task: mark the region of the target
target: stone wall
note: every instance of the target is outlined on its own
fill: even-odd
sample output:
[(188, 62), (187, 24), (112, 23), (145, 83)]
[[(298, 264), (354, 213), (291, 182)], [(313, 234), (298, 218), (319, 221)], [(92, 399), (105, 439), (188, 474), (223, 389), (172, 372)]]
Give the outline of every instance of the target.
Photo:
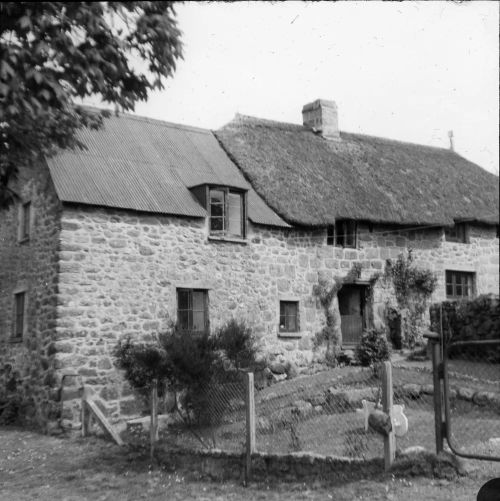
[[(55, 417), (57, 406), (54, 402), (55, 393), (50, 390), (58, 384), (54, 366), (55, 351), (53, 340), (55, 333), (55, 325), (57, 302), (58, 239), (60, 211), (60, 205), (45, 167), (39, 166), (36, 171), (20, 170), (21, 188), (15, 187), (23, 202), (31, 201), (31, 230), (29, 240), (18, 242), (18, 204), (0, 211), (0, 397), (8, 393), (17, 395), (21, 402), (24, 417), (32, 424), (43, 424), (48, 417)], [(12, 339), (14, 324), (14, 293), (26, 291), (26, 319), (25, 336), (19, 340)]]
[[(470, 232), (471, 244), (444, 243), (442, 228), (403, 232), (390, 227), (376, 227), (371, 230), (367, 225), (359, 224), (359, 249), (344, 249), (326, 245), (326, 231), (282, 230), (250, 225), (247, 243), (224, 242), (209, 239), (206, 220), (169, 216), (134, 214), (124, 211), (73, 206), (65, 208), (62, 218), (56, 354), (58, 370), (80, 373), (94, 389), (100, 406), (112, 418), (135, 413), (136, 409), (130, 390), (113, 367), (111, 353), (119, 338), (130, 335), (135, 339), (151, 340), (176, 317), (176, 289), (182, 287), (208, 289), (210, 325), (213, 330), (232, 317), (247, 320), (252, 326), (264, 350), (272, 359), (292, 361), (302, 367), (314, 360), (313, 338), (325, 323), (324, 312), (311, 291), (319, 279), (347, 274), (354, 262), (363, 264), (361, 279), (368, 280), (384, 270), (385, 259), (394, 259), (409, 246), (415, 249), (416, 264), (437, 272), (440, 284), (432, 299), (440, 300), (445, 298), (444, 276), (447, 269), (477, 272), (477, 289), (479, 293), (498, 289), (498, 242), (493, 228), (477, 227)], [(292, 337), (281, 337), (278, 331), (280, 300), (299, 300), (300, 332)], [(386, 304), (393, 299), (391, 287), (381, 281), (374, 287), (373, 296), (375, 323), (384, 322)]]
[[(252, 480), (262, 482), (271, 482), (276, 481), (283, 482), (332, 483), (345, 482), (363, 479), (370, 475), (376, 475), (384, 472), (383, 459), (362, 460), (353, 458), (317, 455), (310, 453), (273, 454), (258, 452), (251, 455), (251, 470)], [(218, 481), (245, 481), (246, 458), (244, 454), (214, 450), (210, 451), (194, 451), (168, 450), (161, 448), (155, 452), (159, 463), (171, 468), (182, 471), (199, 472), (203, 477)]]

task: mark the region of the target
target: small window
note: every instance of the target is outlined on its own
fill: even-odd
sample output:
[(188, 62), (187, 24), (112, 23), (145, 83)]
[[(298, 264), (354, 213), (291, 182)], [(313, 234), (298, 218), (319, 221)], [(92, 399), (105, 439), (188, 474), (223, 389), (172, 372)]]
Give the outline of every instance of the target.
[(475, 273), (469, 272), (454, 271), (446, 270), (446, 295), (448, 299), (455, 299), (470, 298), (475, 295)]
[(210, 234), (216, 236), (223, 236), (241, 238), (245, 238), (245, 216), (244, 193), (230, 190), (226, 188), (215, 188), (210, 190), (209, 203), (210, 201)]
[(344, 221), (340, 221), (336, 226), (336, 245), (343, 247), (356, 248), (357, 244), (357, 226), (356, 221), (350, 220), (346, 220)]
[(279, 332), (299, 332), (298, 311), (298, 301), (280, 301), (280, 317)]
[(31, 207), (31, 202), (26, 202), (20, 206), (19, 229), (19, 240), (22, 241), (28, 240), (30, 236)]
[(464, 243), (468, 243), (468, 236), (467, 227), (465, 223), (458, 223), (451, 227), (445, 227), (445, 240), (449, 242)]
[(177, 289), (177, 321), (179, 329), (194, 332), (208, 332), (209, 325), (208, 314), (208, 294), (206, 290), (186, 289)]
[(332, 246), (335, 244), (334, 239), (334, 227), (333, 225), (327, 227), (327, 245)]
[(14, 295), (14, 323), (13, 338), (18, 340), (22, 339), (25, 330), (26, 320), (25, 316), (26, 296), (26, 292), (21, 292)]

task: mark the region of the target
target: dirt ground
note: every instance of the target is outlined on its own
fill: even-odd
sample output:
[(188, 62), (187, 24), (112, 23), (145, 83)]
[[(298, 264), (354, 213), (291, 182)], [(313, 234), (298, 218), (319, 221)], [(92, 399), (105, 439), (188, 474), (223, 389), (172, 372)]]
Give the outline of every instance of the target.
[(452, 481), (423, 478), (395, 478), (391, 475), (349, 484), (330, 486), (279, 483), (271, 485), (253, 484), (247, 487), (233, 483), (216, 483), (202, 479), (195, 473), (186, 474), (150, 466), (148, 459), (133, 451), (124, 449), (98, 438), (60, 438), (45, 436), (29, 431), (13, 428), (0, 428), (0, 501), (24, 501), (28, 500), (53, 501), (158, 500), (217, 500), (221, 501), (252, 500), (343, 500), (438, 500), (469, 501), (474, 500), (481, 485), (489, 479), (500, 476), (500, 463), (468, 462), (469, 476)]

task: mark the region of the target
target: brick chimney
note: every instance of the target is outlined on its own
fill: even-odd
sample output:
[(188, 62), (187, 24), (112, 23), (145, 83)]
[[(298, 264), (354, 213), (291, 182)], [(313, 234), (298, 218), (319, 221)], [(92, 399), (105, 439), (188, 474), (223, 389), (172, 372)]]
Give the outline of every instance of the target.
[(338, 112), (336, 102), (322, 99), (318, 99), (313, 102), (304, 105), (302, 111), (303, 121), (303, 125), (312, 129), (320, 133), (325, 139), (332, 140), (340, 140), (340, 137), (338, 125)]

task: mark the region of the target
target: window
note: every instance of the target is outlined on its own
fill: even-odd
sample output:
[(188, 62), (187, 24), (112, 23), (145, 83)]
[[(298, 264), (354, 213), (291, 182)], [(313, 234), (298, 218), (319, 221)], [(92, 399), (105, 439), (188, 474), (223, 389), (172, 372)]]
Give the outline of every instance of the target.
[(209, 325), (208, 316), (208, 294), (206, 290), (184, 289), (177, 289), (177, 319), (178, 325), (181, 330), (196, 332), (208, 332)]
[(332, 246), (334, 245), (334, 226), (328, 226), (327, 229), (327, 245)]
[(19, 226), (19, 241), (24, 241), (29, 239), (30, 235), (31, 208), (31, 202), (27, 202), (20, 205)]
[(299, 332), (298, 317), (298, 301), (280, 301), (280, 315), (279, 332)]
[(210, 190), (209, 202), (210, 208), (210, 235), (240, 238), (245, 238), (245, 220), (244, 193), (230, 190), (226, 188), (214, 188)]
[(350, 220), (344, 220), (337, 223), (336, 228), (336, 245), (344, 247), (356, 248), (357, 244), (357, 226), (356, 221)]
[(474, 297), (475, 292), (475, 273), (471, 272), (451, 271), (446, 269), (446, 296), (450, 299), (457, 299)]
[(451, 242), (464, 243), (468, 243), (468, 235), (467, 228), (465, 223), (458, 223), (451, 227), (445, 227), (445, 240)]
[(14, 295), (14, 325), (13, 338), (19, 340), (23, 337), (25, 329), (25, 324), (26, 320), (25, 318), (26, 296), (26, 292), (21, 292)]

